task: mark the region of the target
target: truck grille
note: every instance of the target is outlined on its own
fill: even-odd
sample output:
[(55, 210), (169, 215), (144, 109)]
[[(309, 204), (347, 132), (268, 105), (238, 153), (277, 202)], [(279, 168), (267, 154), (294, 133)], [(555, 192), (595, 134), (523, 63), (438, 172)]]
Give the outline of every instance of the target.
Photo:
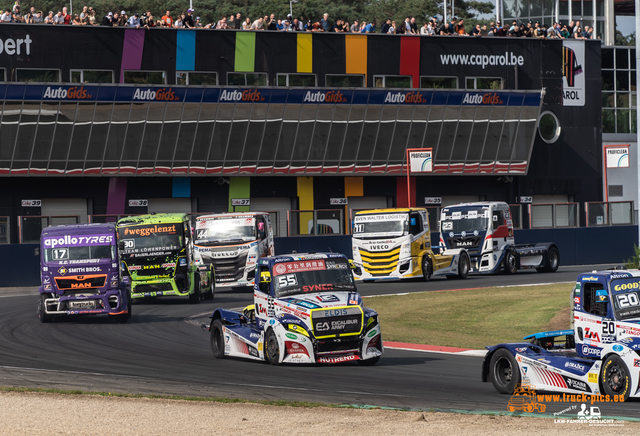
[(237, 257), (229, 258), (210, 258), (214, 268), (216, 278), (216, 282), (229, 282), (236, 281), (242, 278), (245, 270), (247, 256), (246, 252)]
[(77, 275), (79, 276), (57, 277), (54, 279), (59, 290), (75, 289), (82, 290), (82, 289), (103, 287), (105, 284), (107, 275)]
[(481, 236), (475, 237), (464, 237), (466, 238), (458, 237), (448, 238), (448, 243), (451, 248), (464, 248), (471, 249), (479, 247), (481, 242)]
[(313, 328), (314, 336), (318, 337), (341, 336), (347, 334), (358, 334), (362, 330), (363, 318), (363, 313), (360, 307), (354, 306), (355, 307), (321, 309), (313, 310), (311, 314), (311, 321)]
[(366, 272), (374, 276), (385, 276), (396, 270), (399, 259), (400, 247), (398, 247), (392, 250), (384, 252), (372, 252), (366, 251), (360, 248), (360, 254), (363, 262), (363, 266)]

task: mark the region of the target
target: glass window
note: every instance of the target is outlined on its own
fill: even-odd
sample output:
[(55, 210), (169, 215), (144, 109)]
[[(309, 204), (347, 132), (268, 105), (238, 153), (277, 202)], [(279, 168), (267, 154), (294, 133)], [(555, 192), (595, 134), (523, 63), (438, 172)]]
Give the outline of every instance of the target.
[(364, 87), (364, 75), (331, 75), (327, 74), (325, 77), (325, 85), (328, 87), (339, 88), (360, 87)]
[(128, 71), (124, 70), (124, 83), (141, 84), (145, 84), (149, 85), (154, 84), (166, 84), (166, 79), (164, 71)]
[(36, 69), (16, 69), (16, 81), (21, 82), (60, 82), (60, 70)]
[(552, 143), (557, 140), (561, 130), (557, 117), (551, 111), (545, 111), (540, 117), (538, 126), (540, 135), (544, 141), (548, 143)]
[(466, 77), (466, 89), (493, 89), (491, 90), (503, 89), (503, 85), (502, 78), (481, 78), (483, 77), (472, 78)]
[(6, 80), (5, 68), (0, 68), (0, 82), (5, 82)]
[(227, 73), (227, 84), (231, 86), (267, 86), (268, 82), (266, 73)]
[(437, 89), (458, 89), (458, 81), (457, 77), (428, 77), (424, 76), (420, 78), (420, 88)]
[(113, 78), (113, 72), (110, 70), (71, 70), (71, 83), (114, 83)]
[(176, 74), (176, 84), (181, 85), (189, 85), (204, 86), (208, 85), (217, 86), (218, 82), (217, 73), (215, 72), (191, 72), (177, 71)]
[(374, 87), (379, 88), (412, 88), (411, 80), (411, 76), (374, 76)]
[(277, 74), (277, 86), (304, 87), (316, 87), (316, 74)]

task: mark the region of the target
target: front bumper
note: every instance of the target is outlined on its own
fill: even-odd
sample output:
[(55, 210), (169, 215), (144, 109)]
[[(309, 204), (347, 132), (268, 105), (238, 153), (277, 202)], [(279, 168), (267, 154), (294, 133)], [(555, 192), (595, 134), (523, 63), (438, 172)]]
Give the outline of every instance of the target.
[(355, 268), (354, 275), (355, 280), (368, 280), (391, 279), (398, 279), (422, 277), (422, 273), (419, 267), (417, 267), (412, 257), (396, 261), (398, 262), (391, 270), (387, 269), (379, 273), (375, 272), (375, 263), (369, 263), (365, 266), (363, 261), (354, 261)]
[(72, 315), (95, 314), (101, 314), (118, 315), (128, 312), (127, 299), (120, 289), (112, 289), (102, 293), (97, 293), (92, 295), (78, 296), (61, 296), (57, 294), (45, 299), (45, 305), (44, 309), (47, 314), (54, 315)]
[(162, 278), (147, 280), (140, 280), (132, 281), (131, 290), (131, 299), (150, 297), (165, 296), (187, 296), (192, 292), (188, 289), (180, 290), (178, 286), (175, 278), (171, 277), (172, 278)]

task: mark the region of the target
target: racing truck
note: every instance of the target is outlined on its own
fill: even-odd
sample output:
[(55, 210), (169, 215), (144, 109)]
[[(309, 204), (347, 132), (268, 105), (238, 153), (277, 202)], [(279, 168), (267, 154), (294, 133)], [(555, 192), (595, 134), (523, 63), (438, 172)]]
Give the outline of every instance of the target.
[(536, 268), (538, 272), (554, 272), (558, 269), (560, 257), (558, 247), (553, 243), (548, 242), (533, 244), (515, 245), (513, 223), (508, 204), (504, 202), (476, 202), (453, 205), (442, 208), (439, 224), (441, 254), (446, 255), (455, 255), (462, 252), (468, 253), (470, 260), (470, 272), (488, 274), (501, 273), (513, 274), (519, 269)]
[(263, 361), (276, 365), (282, 363), (337, 363), (355, 361), (364, 365), (375, 365), (383, 353), (383, 346), (378, 316), (374, 310), (364, 307), (362, 299), (357, 291), (348, 259), (343, 254), (327, 253), (308, 253), (259, 258), (256, 270), (257, 280), (254, 286), (254, 304), (246, 307), (242, 313), (219, 308), (212, 313), (209, 328), (212, 353), (217, 359), (231, 356)]
[(113, 317), (117, 322), (126, 323), (131, 315), (131, 301), (129, 297), (129, 280), (120, 274), (117, 246), (116, 228), (114, 224), (96, 224), (53, 225), (42, 230), (40, 244), (41, 285), (39, 289), (39, 299), (37, 311), (39, 320), (44, 323), (49, 323), (59, 316), (99, 314), (107, 314)]
[(270, 217), (269, 213), (259, 212), (247, 212), (245, 213), (229, 213), (200, 216), (196, 218), (195, 227), (195, 240), (194, 249), (198, 254), (204, 265), (212, 265), (215, 272), (216, 287), (254, 287), (255, 266), (258, 259), (264, 256), (274, 255), (274, 245)]
[(190, 304), (198, 304), (201, 298), (209, 300), (214, 298), (215, 288), (214, 273), (211, 267), (203, 264), (194, 251), (193, 240), (190, 220), (187, 214), (173, 213), (132, 216), (120, 219), (117, 224), (119, 243), (118, 247), (121, 254), (121, 267), (124, 274), (131, 277), (131, 298), (137, 298), (167, 296), (188, 296)]
[(465, 249), (459, 250), (450, 255), (438, 255), (432, 250), (428, 216), (425, 208), (398, 208), (396, 209), (381, 209), (360, 211), (355, 214), (353, 223), (352, 238), (353, 262), (355, 266), (354, 275), (356, 280), (423, 278), (427, 282), (434, 276), (445, 276), (449, 278), (466, 278), (469, 271), (469, 257)]
[(631, 397), (640, 397), (640, 304), (640, 271), (609, 270), (578, 275), (571, 294), (573, 329), (538, 333), (524, 337), (527, 342), (498, 344), (489, 348), (482, 365), (482, 382), (491, 381), (498, 392), (511, 395), (518, 384), (535, 386), (535, 390), (581, 394), (595, 394), (608, 396), (607, 401), (625, 401)]

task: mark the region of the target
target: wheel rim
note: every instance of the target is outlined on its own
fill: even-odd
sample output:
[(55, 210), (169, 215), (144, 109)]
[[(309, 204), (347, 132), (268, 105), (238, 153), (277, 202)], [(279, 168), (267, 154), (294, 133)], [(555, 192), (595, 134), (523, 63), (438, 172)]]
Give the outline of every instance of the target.
[(268, 358), (272, 359), (274, 358), (278, 358), (278, 346), (277, 341), (274, 335), (273, 334), (269, 336), (266, 349)]
[(516, 268), (516, 258), (514, 254), (513, 253), (509, 253), (508, 260), (507, 258), (509, 271), (514, 272), (515, 272)]
[(553, 251), (550, 256), (550, 264), (551, 268), (555, 268), (557, 266), (558, 262), (558, 256), (556, 252), (554, 251)]
[(627, 376), (626, 372), (619, 364), (613, 363), (608, 369), (606, 374), (607, 376), (607, 382), (612, 391), (618, 393), (623, 392), (627, 384), (626, 382)]
[(216, 329), (214, 336), (214, 346), (216, 349), (216, 353), (219, 353), (223, 346), (223, 337), (222, 333), (220, 329)]
[(507, 386), (511, 381), (513, 377), (513, 369), (510, 361), (506, 358), (503, 357), (497, 360), (494, 368), (494, 372), (495, 380), (502, 386)]
[(431, 273), (430, 263), (427, 257), (425, 255), (425, 259), (423, 261), (423, 265), (422, 267), (423, 271), (423, 275), (428, 278), (429, 277), (431, 276), (432, 272)]
[(463, 256), (461, 260), (460, 270), (462, 275), (466, 275), (468, 272), (468, 268), (469, 262), (467, 257), (465, 256)]

